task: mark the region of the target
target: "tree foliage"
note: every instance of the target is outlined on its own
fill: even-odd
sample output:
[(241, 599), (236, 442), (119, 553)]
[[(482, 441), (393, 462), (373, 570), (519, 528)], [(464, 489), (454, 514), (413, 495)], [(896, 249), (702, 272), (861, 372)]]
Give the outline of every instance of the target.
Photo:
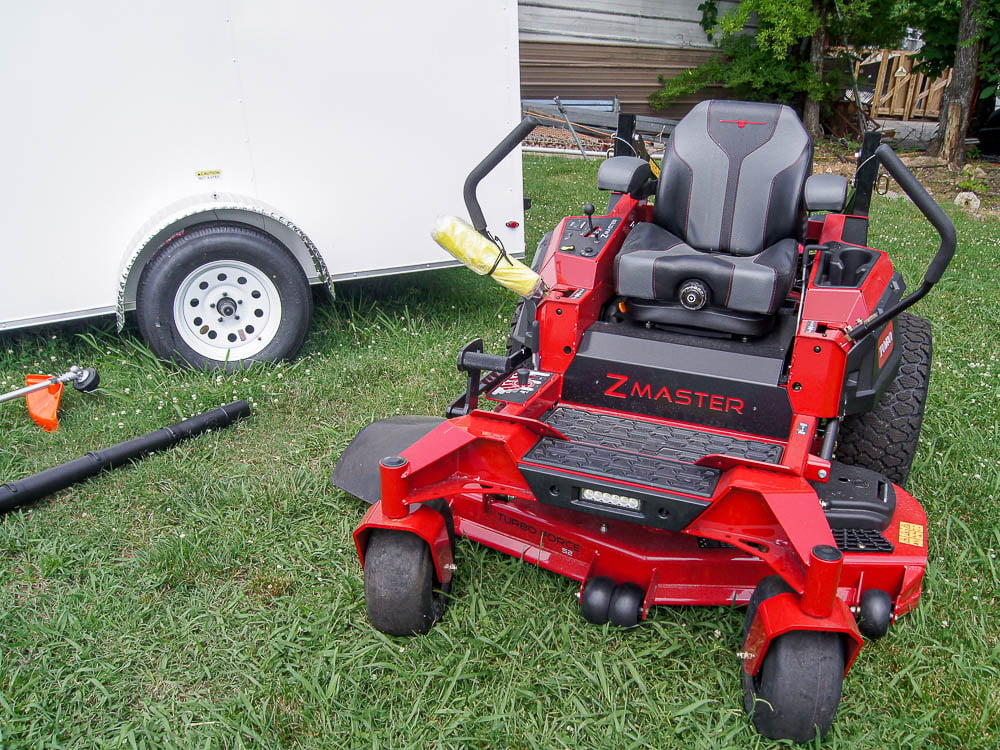
[[(931, 76), (936, 76), (955, 63), (959, 16), (961, 0), (921, 0), (911, 4), (911, 25), (920, 28), (925, 45), (918, 55), (923, 72)], [(983, 86), (980, 92), (980, 98), (989, 98), (997, 95), (1000, 84), (1000, 0), (980, 0), (978, 15), (978, 41), (980, 45), (978, 77)]]
[[(895, 46), (902, 38), (906, 28), (904, 0), (744, 0), (734, 9), (719, 18), (717, 0), (705, 0), (699, 7), (703, 14), (702, 25), (723, 55), (672, 79), (659, 78), (663, 88), (649, 97), (652, 106), (662, 108), (679, 98), (696, 92), (712, 83), (721, 84), (740, 98), (783, 102), (801, 107), (806, 98), (823, 103), (837, 96), (843, 91), (842, 72), (836, 69), (823, 72), (815, 70), (809, 61), (809, 43), (822, 22), (831, 45), (848, 44), (856, 46)], [(744, 30), (752, 18), (756, 19), (756, 33), (752, 35)]]

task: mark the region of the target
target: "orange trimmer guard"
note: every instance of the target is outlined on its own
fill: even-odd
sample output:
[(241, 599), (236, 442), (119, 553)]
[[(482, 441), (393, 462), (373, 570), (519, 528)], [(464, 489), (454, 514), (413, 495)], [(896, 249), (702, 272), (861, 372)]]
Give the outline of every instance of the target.
[[(27, 408), (30, 416), (42, 429), (48, 432), (53, 432), (58, 429), (58, 410), (64, 387), (64, 383), (56, 382), (51, 384), (46, 388), (31, 392), (26, 395)], [(33, 374), (25, 376), (27, 387), (52, 379), (50, 375)]]

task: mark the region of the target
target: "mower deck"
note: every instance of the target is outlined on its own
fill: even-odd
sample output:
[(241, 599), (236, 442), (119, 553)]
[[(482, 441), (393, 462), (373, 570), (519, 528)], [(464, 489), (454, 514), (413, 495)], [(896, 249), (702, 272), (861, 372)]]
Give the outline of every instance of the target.
[[(872, 472), (832, 462), (814, 472), (829, 472), (828, 481), (809, 481), (795, 471), (803, 462), (802, 447), (772, 438), (560, 401), (552, 404), (549, 397), (561, 376), (531, 371), (521, 386), (515, 373), (493, 386), (485, 396), (498, 401), (497, 411), (477, 410), (449, 422), (427, 421), (424, 435), (401, 453), (414, 484), (427, 484), (421, 496), (446, 498), (458, 534), (581, 582), (600, 576), (635, 583), (645, 591), (643, 614), (656, 604), (743, 605), (772, 566), (805, 585), (809, 552), (816, 545), (834, 545), (844, 554), (837, 595), (850, 606), (857, 606), (863, 588), (878, 587), (894, 596), (896, 616), (910, 610), (917, 601), (926, 560), (925, 514), (915, 498)], [(432, 470), (445, 444), (450, 442), (458, 473), (441, 482), (427, 482), (420, 469)], [(400, 521), (385, 515), (377, 502), (359, 526), (358, 548), (363, 557), (365, 534), (372, 528), (398, 528)], [(396, 418), (369, 425), (364, 449), (369, 456), (380, 431), (391, 442), (400, 428)], [(475, 473), (462, 471), (473, 457), (490, 456)], [(450, 581), (447, 561), (439, 561), (439, 580)], [(411, 504), (422, 499), (409, 493)], [(548, 406), (537, 418), (528, 416)]]
[[(762, 560), (727, 543), (683, 533), (660, 531), (620, 521), (581, 516), (570, 511), (516, 501), (483, 503), (478, 496), (457, 496), (450, 501), (457, 534), (582, 583), (595, 576), (635, 582), (647, 592), (643, 605), (643, 616), (654, 605), (738, 606), (746, 604), (760, 580), (772, 571)], [(927, 520), (920, 505), (905, 492), (892, 524), (885, 531), (834, 529), (833, 536), (845, 557), (837, 595), (851, 607), (858, 606), (862, 585), (897, 592), (895, 616), (905, 614), (917, 604), (926, 557), (919, 539)], [(379, 513), (370, 511), (364, 522), (371, 523)]]

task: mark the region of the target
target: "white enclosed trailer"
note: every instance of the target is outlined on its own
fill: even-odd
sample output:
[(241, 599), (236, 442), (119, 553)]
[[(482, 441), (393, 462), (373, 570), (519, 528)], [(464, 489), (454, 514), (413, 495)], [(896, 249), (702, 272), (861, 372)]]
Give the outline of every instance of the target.
[[(136, 310), (140, 331), (157, 354), (197, 366), (294, 356), (302, 344), (312, 312), (309, 285), (451, 265), (428, 232), (438, 214), (463, 214), (462, 187), (466, 174), (520, 118), (516, 2), (290, 0), (165, 0), (148, 2), (40, 0), (8, 7), (0, 31), (0, 150), (3, 154), (0, 184), (0, 331), (112, 313), (121, 326), (128, 311)], [(515, 253), (523, 249), (523, 205), (520, 160), (509, 157), (482, 183), (479, 195), (492, 231)]]

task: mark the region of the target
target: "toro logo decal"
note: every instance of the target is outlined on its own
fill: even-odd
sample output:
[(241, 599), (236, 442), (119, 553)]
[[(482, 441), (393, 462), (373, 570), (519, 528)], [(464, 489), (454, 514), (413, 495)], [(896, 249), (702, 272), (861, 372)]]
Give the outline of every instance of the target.
[(653, 400), (664, 400), (674, 404), (723, 412), (732, 412), (742, 415), (746, 403), (740, 398), (680, 388), (671, 391), (666, 385), (657, 389), (651, 384), (631, 379), (628, 375), (607, 373), (606, 377), (614, 381), (603, 393), (607, 396), (618, 398), (643, 398)]
[(893, 349), (894, 340), (892, 323), (890, 321), (878, 342), (878, 365), (880, 369), (884, 366)]
[(719, 120), (720, 123), (733, 124), (737, 124), (740, 129), (744, 128), (747, 125), (767, 125), (768, 123), (761, 122), (757, 122), (742, 120)]

